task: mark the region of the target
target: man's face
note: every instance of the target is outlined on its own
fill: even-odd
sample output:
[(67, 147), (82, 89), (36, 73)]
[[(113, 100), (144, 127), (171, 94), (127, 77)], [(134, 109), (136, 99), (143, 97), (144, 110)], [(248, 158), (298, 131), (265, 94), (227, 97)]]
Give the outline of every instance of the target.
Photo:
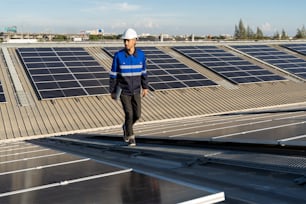
[(136, 39), (124, 39), (124, 45), (127, 50), (130, 50), (134, 48), (136, 44)]

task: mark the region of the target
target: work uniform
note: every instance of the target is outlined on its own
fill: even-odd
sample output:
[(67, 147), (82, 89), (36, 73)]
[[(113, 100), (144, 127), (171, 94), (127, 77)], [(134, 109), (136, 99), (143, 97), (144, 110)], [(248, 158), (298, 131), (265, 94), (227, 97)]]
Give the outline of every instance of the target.
[(133, 128), (134, 123), (140, 118), (141, 114), (141, 89), (148, 89), (148, 82), (146, 66), (146, 58), (144, 52), (137, 47), (132, 55), (128, 54), (126, 50), (123, 49), (115, 53), (110, 74), (110, 85), (109, 89), (110, 93), (115, 93), (119, 86), (122, 90), (121, 93), (120, 98), (125, 114), (125, 126), (126, 136), (129, 137), (134, 135)]

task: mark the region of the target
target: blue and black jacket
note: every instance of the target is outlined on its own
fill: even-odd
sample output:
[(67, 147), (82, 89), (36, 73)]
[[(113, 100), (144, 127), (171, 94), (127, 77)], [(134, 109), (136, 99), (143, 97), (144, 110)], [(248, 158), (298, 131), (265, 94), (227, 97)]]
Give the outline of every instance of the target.
[(129, 95), (140, 94), (141, 88), (148, 89), (148, 80), (146, 66), (146, 58), (144, 52), (141, 50), (136, 48), (134, 54), (130, 55), (123, 49), (119, 51), (114, 54), (112, 66), (110, 74), (110, 80), (109, 89), (110, 93), (115, 93), (117, 86), (120, 86), (122, 90), (122, 94)]

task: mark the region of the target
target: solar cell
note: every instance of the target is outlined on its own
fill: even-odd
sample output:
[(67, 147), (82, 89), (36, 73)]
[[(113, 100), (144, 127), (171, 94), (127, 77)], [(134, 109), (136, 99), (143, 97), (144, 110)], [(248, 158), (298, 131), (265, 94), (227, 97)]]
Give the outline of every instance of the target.
[(291, 50), (295, 52), (299, 53), (305, 56), (306, 56), (306, 44), (285, 44), (281, 45), (281, 46)]
[[(306, 62), (303, 58), (299, 58), (290, 54), (268, 46), (269, 45), (249, 45), (247, 46), (232, 46), (232, 47), (248, 54), (261, 60), (271, 64), (277, 67), (303, 79), (306, 80), (305, 74), (306, 72)], [(282, 46), (292, 50), (297, 49), (297, 50), (301, 47), (303, 47), (303, 45), (287, 44), (289, 45), (282, 45)], [(304, 45), (306, 49), (306, 44), (304, 44)], [(300, 69), (295, 69), (298, 67)]]
[[(281, 80), (285, 80), (285, 79), (271, 72), (253, 64), (235, 55), (217, 47), (218, 46), (177, 46), (172, 48), (193, 60), (230, 81), (237, 84), (244, 83), (249, 83), (270, 81)], [(249, 49), (249, 45), (244, 48)]]
[[(218, 85), (193, 69), (185, 65), (169, 55), (155, 47), (140, 47), (145, 52), (147, 59), (147, 69), (149, 77), (149, 85), (152, 90), (162, 90), (184, 88), (193, 87), (214, 86)], [(106, 47), (103, 49), (113, 57), (114, 53), (123, 48), (117, 47)]]
[(109, 79), (108, 71), (101, 66), (84, 48), (78, 47), (56, 47), (52, 48), (17, 48), (16, 50), (22, 62), (30, 80), (32, 83), (38, 95), (39, 99), (49, 99), (67, 97), (107, 94), (108, 92), (108, 77)]
[(5, 97), (4, 92), (1, 81), (0, 82), (0, 103), (6, 102), (6, 98)]

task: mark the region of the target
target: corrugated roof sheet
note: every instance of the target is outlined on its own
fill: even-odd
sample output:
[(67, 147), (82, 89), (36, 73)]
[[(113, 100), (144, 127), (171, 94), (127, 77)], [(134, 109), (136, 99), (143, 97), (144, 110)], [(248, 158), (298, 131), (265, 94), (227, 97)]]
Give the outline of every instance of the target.
[[(0, 140), (10, 140), (21, 139), (31, 137), (38, 137), (62, 134), (76, 132), (87, 129), (93, 129), (121, 124), (123, 120), (123, 115), (120, 102), (113, 101), (109, 95), (59, 99), (53, 100), (38, 100), (38, 99), (31, 85), (15, 51), (16, 45), (7, 47), (29, 103), (27, 106), (22, 106), (18, 101), (2, 51), (0, 55), (0, 79), (2, 83), (7, 101), (7, 103), (0, 104)], [(151, 92), (143, 101), (143, 112), (141, 121), (150, 121), (184, 117), (199, 115), (208, 115), (271, 107), (297, 104), (306, 102), (306, 85), (304, 81), (292, 80), (277, 82), (254, 84), (234, 85), (221, 78), (215, 74), (197, 64), (191, 60), (171, 50), (169, 46), (160, 46), (159, 48), (173, 56), (185, 64), (194, 68), (219, 84), (219, 87), (210, 87), (183, 89)], [(106, 68), (110, 68), (112, 60), (101, 48), (105, 45), (83, 45), (82, 46)], [(266, 67), (279, 74), (286, 77), (284, 73), (278, 71), (272, 68)], [(43, 44), (34, 46), (53, 46)], [(70, 45), (59, 45), (61, 46), (72, 46)], [(24, 46), (32, 46), (34, 45), (21, 45)]]

